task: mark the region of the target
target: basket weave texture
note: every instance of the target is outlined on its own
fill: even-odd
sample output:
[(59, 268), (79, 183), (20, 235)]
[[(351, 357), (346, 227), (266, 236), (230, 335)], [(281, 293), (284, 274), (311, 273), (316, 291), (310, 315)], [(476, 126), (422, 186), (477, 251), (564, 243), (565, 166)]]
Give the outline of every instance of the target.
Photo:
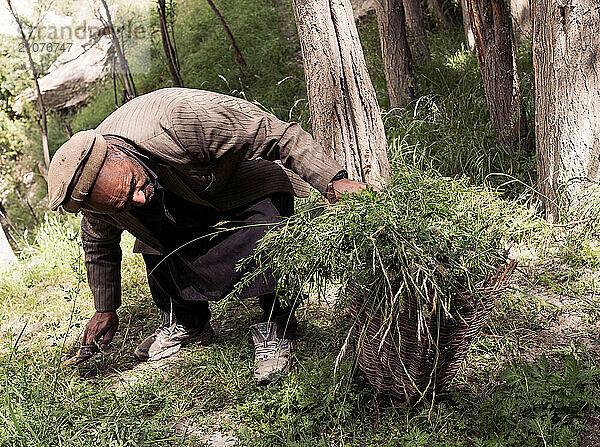
[(394, 321), (384, 329), (381, 306), (374, 306), (372, 297), (351, 292), (350, 310), (356, 318), (352, 332), (359, 369), (365, 374), (367, 379), (380, 393), (389, 395), (402, 402), (413, 403), (426, 396), (443, 392), (457, 373), (469, 347), (484, 323), (495, 300), (505, 289), (507, 280), (514, 271), (517, 262), (512, 260), (500, 268), (483, 283), (479, 285), (477, 293), (458, 296), (453, 300), (447, 313), (438, 306), (424, 321), (418, 317), (416, 298), (407, 297), (402, 311)]

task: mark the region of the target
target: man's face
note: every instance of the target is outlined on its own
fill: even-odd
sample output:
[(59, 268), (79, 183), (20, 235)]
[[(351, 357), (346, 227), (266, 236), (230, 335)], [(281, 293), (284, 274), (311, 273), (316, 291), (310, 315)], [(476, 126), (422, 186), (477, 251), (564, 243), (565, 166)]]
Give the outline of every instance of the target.
[(84, 209), (104, 214), (115, 214), (122, 211), (127, 211), (132, 207), (143, 205), (152, 198), (154, 188), (147, 173), (139, 163), (113, 147), (109, 145), (109, 153), (100, 171), (93, 187), (83, 205)]

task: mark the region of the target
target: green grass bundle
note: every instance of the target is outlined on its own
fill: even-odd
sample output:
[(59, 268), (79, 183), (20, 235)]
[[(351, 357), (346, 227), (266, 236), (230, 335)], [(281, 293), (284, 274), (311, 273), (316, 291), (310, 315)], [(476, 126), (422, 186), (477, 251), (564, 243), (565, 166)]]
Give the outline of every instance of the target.
[[(359, 343), (378, 343), (371, 354), (377, 357), (387, 342), (389, 349), (397, 354), (406, 348), (407, 340), (401, 340), (402, 328), (408, 324), (414, 326), (415, 338), (431, 342), (424, 348), (433, 359), (418, 368), (436, 369), (436, 352), (453, 340), (439, 340), (440, 324), (446, 319), (461, 319), (451, 310), (467, 298), (474, 302), (481, 298), (483, 282), (500, 266), (506, 263), (506, 241), (523, 237), (522, 215), (526, 212), (512, 202), (503, 201), (489, 188), (471, 186), (467, 179), (453, 179), (408, 168), (396, 171), (390, 184), (379, 194), (371, 190), (344, 198), (334, 206), (309, 201), (280, 227), (273, 229), (263, 238), (251, 260), (260, 266), (244, 278), (244, 283), (272, 268), (278, 278), (281, 297), (295, 302), (308, 292), (327, 300), (333, 286), (337, 285), (341, 303), (350, 304), (355, 318), (366, 309), (365, 317), (355, 323), (353, 330)], [(398, 364), (401, 369), (409, 368), (406, 364)]]
[(512, 202), (501, 200), (490, 189), (470, 185), (467, 179), (452, 179), (430, 173), (407, 169), (395, 173), (390, 185), (380, 194), (370, 191), (344, 198), (334, 206), (326, 205), (316, 200), (309, 201), (280, 227), (272, 229), (262, 240), (253, 257), (261, 266), (245, 278), (243, 283), (271, 268), (277, 273), (284, 298), (295, 300), (310, 289), (325, 298), (328, 284), (352, 284), (370, 291), (374, 296), (400, 302), (406, 294), (417, 294), (423, 298), (424, 310), (451, 299), (455, 293), (475, 292), (478, 284), (505, 260), (505, 241), (521, 238), (524, 231), (516, 218), (525, 211)]

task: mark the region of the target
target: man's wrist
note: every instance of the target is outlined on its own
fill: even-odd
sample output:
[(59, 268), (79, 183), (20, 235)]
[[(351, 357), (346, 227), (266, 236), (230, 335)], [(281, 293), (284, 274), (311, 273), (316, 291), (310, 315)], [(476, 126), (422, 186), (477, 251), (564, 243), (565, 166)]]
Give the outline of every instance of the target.
[(338, 180), (345, 179), (349, 178), (348, 177), (348, 174), (346, 170), (341, 170), (334, 176), (328, 184), (327, 193), (333, 187), (333, 183)]
[(334, 189), (334, 182), (335, 182), (339, 180), (346, 179), (348, 178), (348, 174), (346, 170), (341, 170), (334, 176), (327, 186), (326, 193), (325, 191), (325, 196), (330, 202), (334, 202), (336, 199), (336, 195)]
[(97, 313), (113, 313), (117, 312), (118, 308), (104, 307), (95, 307), (96, 314)]
[(98, 292), (94, 297), (94, 307), (97, 312), (101, 313), (112, 312), (116, 312), (121, 305), (121, 296), (116, 296), (112, 293), (105, 295), (101, 293), (101, 290), (99, 294)]

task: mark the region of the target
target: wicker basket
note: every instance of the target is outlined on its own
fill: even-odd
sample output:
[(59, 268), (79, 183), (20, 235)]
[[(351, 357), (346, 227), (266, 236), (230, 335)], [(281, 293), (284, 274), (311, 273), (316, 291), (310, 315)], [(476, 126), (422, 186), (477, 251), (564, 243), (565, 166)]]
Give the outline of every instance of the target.
[(416, 300), (408, 298), (398, 320), (383, 334), (381, 310), (370, 305), (369, 297), (359, 296), (351, 291), (350, 309), (356, 320), (353, 329), (353, 334), (358, 366), (364, 373), (368, 381), (381, 393), (390, 395), (401, 402), (414, 403), (426, 396), (440, 393), (446, 389), (458, 370), (471, 343), (483, 324), (495, 298), (505, 290), (505, 280), (510, 277), (516, 265), (516, 261), (510, 260), (507, 265), (501, 267), (480, 286), (480, 293), (473, 295), (464, 294), (460, 299), (454, 299), (448, 316), (443, 316), (439, 310), (432, 313), (426, 320), (427, 331), (418, 326)]

